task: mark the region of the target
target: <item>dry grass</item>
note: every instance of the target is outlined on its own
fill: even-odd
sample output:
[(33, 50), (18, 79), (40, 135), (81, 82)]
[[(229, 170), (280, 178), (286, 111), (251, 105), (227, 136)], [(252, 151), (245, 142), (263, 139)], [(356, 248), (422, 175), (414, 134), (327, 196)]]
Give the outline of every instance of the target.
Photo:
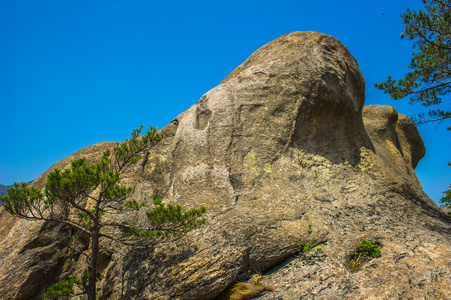
[(264, 277), (256, 273), (250, 278), (248, 282), (240, 282), (234, 285), (231, 291), (230, 295), (228, 299), (231, 300), (242, 300), (251, 299), (254, 297), (260, 295), (264, 291), (272, 290), (272, 287), (260, 281)]

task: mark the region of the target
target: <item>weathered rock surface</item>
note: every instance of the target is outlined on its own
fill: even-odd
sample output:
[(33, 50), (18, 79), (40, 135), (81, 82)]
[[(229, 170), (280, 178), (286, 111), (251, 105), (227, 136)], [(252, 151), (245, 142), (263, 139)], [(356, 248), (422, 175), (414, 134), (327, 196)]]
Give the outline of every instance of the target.
[[(369, 106), (364, 108), (364, 81), (355, 59), (341, 43), (328, 35), (311, 32), (296, 32), (278, 38), (259, 49), (220, 84), (162, 130), (167, 136), (151, 153), (148, 160), (124, 173), (124, 182), (135, 186), (135, 199), (150, 201), (155, 194), (163, 195), (166, 202), (179, 203), (189, 208), (204, 205), (208, 207), (208, 222), (177, 241), (169, 240), (153, 247), (134, 249), (119, 247), (124, 256), (104, 257), (102, 268), (106, 278), (102, 281), (100, 299), (213, 299), (237, 280), (243, 280), (256, 271), (268, 272), (267, 280), (275, 289), (262, 295), (260, 299), (446, 299), (451, 298), (451, 221), (422, 190), (413, 169), (426, 152), (421, 137), (411, 120), (387, 106)], [(0, 209), (0, 299), (35, 299), (55, 280), (83, 267), (83, 260), (71, 262), (64, 247), (67, 234), (63, 228), (13, 219)], [(350, 255), (363, 237), (381, 245), (382, 256), (367, 263), (355, 274), (346, 269)], [(297, 242), (317, 238), (323, 253), (309, 258), (296, 256)], [(105, 143), (89, 147), (56, 164), (57, 168), (64, 168), (75, 158), (82, 155), (94, 160), (109, 144)], [(42, 187), (47, 172), (32, 184)], [(313, 224), (312, 237), (307, 234), (308, 224)]]

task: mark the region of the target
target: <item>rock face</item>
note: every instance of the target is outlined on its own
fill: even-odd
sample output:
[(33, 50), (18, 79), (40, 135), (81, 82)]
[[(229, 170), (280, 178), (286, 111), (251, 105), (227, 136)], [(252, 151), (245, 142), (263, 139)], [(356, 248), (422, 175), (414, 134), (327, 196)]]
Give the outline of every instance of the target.
[[(422, 190), (413, 169), (426, 152), (421, 137), (410, 119), (388, 106), (368, 106), (364, 108), (364, 80), (355, 60), (339, 41), (327, 35), (313, 32), (295, 32), (276, 39), (259, 49), (222, 82), (161, 130), (167, 137), (152, 150), (148, 160), (124, 173), (124, 183), (135, 186), (135, 199), (149, 201), (156, 195), (162, 195), (166, 203), (178, 203), (190, 208), (204, 205), (208, 207), (208, 224), (192, 231), (179, 240), (168, 240), (154, 246), (136, 249), (117, 247), (124, 255), (105, 256), (102, 262), (103, 274), (101, 299), (213, 299), (238, 280), (244, 280), (257, 270), (269, 274), (264, 280), (275, 289), (260, 295), (260, 299), (397, 299), (416, 298), (442, 299), (451, 298), (451, 221)], [(64, 245), (68, 235), (65, 229), (47, 224), (15, 220), (0, 210), (0, 299), (36, 299), (52, 282), (83, 268), (83, 258), (71, 263)], [(347, 265), (354, 248), (363, 238), (377, 242), (381, 246), (382, 256), (367, 263), (356, 273), (349, 272)], [(89, 147), (58, 163), (53, 167), (64, 168), (76, 157), (83, 156), (95, 160), (109, 144), (105, 143)], [(296, 254), (297, 242), (317, 238), (323, 252), (311, 257), (302, 257)], [(47, 172), (32, 184), (42, 187)], [(313, 232), (311, 236), (306, 231), (311, 223)]]

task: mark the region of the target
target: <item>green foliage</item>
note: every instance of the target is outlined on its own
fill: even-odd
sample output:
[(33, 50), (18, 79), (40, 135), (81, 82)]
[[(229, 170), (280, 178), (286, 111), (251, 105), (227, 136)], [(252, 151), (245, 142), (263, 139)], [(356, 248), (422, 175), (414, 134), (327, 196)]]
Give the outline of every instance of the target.
[(163, 224), (168, 222), (172, 223), (176, 223), (180, 224), (183, 229), (183, 231), (187, 231), (205, 222), (205, 218), (196, 219), (201, 216), (206, 212), (206, 208), (202, 207), (198, 209), (192, 209), (183, 213), (182, 206), (169, 204), (165, 206), (161, 201), (162, 200), (158, 197), (154, 199), (154, 204), (157, 205), (155, 208), (145, 213), (146, 214), (151, 224)]
[(358, 251), (353, 252), (351, 256), (357, 256), (362, 254), (370, 256), (377, 258), (381, 256), (381, 252), (376, 243), (363, 239), (361, 243), (356, 245), (355, 246), (357, 250)]
[(19, 183), (14, 183), (14, 186), (7, 190), (8, 196), (2, 196), (0, 199), (6, 211), (13, 215), (19, 215), (23, 214), (26, 215), (26, 212), (30, 209), (35, 209), (38, 214), (40, 213), (40, 208), (43, 203), (43, 196), (42, 192), (38, 189), (34, 187), (28, 187), (28, 183), (24, 182)]
[(441, 204), (442, 203), (443, 203), (448, 206), (451, 207), (451, 183), (450, 185), (450, 189), (447, 190), (443, 192), (446, 195), (444, 196), (440, 199)]
[(255, 269), (254, 268), (255, 274), (256, 276), (257, 274), (260, 278), (267, 277), (267, 275), (263, 275), (263, 273)]
[[(312, 239), (309, 243), (305, 242), (299, 241), (297, 251), (304, 254), (309, 252), (317, 245), (318, 241), (317, 239)], [(308, 225), (308, 229), (307, 232), (310, 236), (312, 233), (312, 225)], [(315, 254), (318, 254), (323, 251), (322, 250), (321, 248), (317, 248), (315, 252)]]
[[(90, 273), (85, 269), (82, 274), (81, 279), (75, 275), (69, 275), (69, 279), (56, 284), (47, 289), (43, 296), (42, 300), (48, 300), (55, 299), (62, 296), (69, 296), (73, 295), (77, 296), (81, 298), (81, 296), (87, 293), (87, 282), (90, 277)], [(82, 292), (77, 294), (75, 293), (74, 286), (78, 286), (78, 287)], [(101, 273), (96, 271), (95, 275), (97, 280), (101, 278)], [(100, 288), (96, 288), (96, 295), (100, 290)]]
[(143, 207), (147, 205), (146, 204), (145, 202), (138, 203), (135, 199), (132, 199), (132, 200), (125, 202), (125, 204), (119, 206), (119, 210), (122, 211), (125, 209), (127, 209), (137, 211)]
[(362, 239), (362, 243), (355, 245), (356, 251), (351, 254), (351, 259), (348, 264), (349, 269), (352, 271), (356, 271), (362, 266), (364, 262), (369, 260), (372, 258), (377, 258), (381, 256), (381, 252), (378, 245), (371, 241), (365, 240), (367, 239)]
[(74, 275), (69, 275), (69, 279), (56, 284), (49, 288), (47, 290), (44, 294), (42, 299), (45, 300), (50, 300), (63, 296), (67, 296), (74, 295), (75, 293), (74, 289), (74, 285), (78, 285), (81, 286), (86, 282), (86, 278), (85, 280), (81, 279)]
[(450, 185), (450, 189), (447, 190), (443, 192), (446, 195), (440, 199), (440, 202), (444, 203), (449, 206), (451, 206), (451, 183)]
[(318, 240), (314, 239), (309, 242), (310, 243), (298, 242), (298, 252), (305, 253), (310, 252), (316, 245), (317, 241)]
[[(164, 136), (157, 133), (156, 127), (151, 127), (144, 136), (139, 137), (143, 128), (142, 124), (139, 129), (134, 129), (131, 138), (122, 143), (117, 143), (114, 148), (105, 150), (99, 162), (92, 163), (83, 158), (72, 161), (70, 168), (63, 170), (56, 169), (49, 174), (43, 192), (34, 187), (30, 187), (25, 183), (17, 183), (8, 190), (8, 196), (1, 197), (0, 201), (4, 203), (5, 210), (12, 215), (21, 218), (31, 220), (42, 220), (59, 223), (69, 226), (77, 232), (84, 233), (89, 240), (90, 246), (88, 251), (78, 253), (87, 256), (88, 267), (81, 279), (72, 274), (69, 279), (49, 288), (45, 295), (46, 299), (53, 298), (74, 293), (74, 286), (79, 286), (83, 294), (87, 294), (89, 300), (94, 300), (97, 292), (96, 284), (99, 274), (96, 270), (97, 266), (97, 257), (100, 250), (99, 240), (106, 239), (129, 245), (121, 237), (105, 235), (102, 230), (108, 227), (117, 228), (123, 232), (125, 236), (131, 236), (152, 238), (173, 235), (181, 235), (202, 224), (207, 220), (201, 216), (206, 212), (206, 207), (194, 208), (184, 212), (180, 205), (164, 205), (159, 197), (155, 198), (154, 203), (155, 207), (146, 213), (148, 220), (147, 224), (134, 224), (105, 221), (104, 215), (112, 215), (129, 211), (137, 211), (146, 205), (130, 198), (134, 188), (121, 185), (121, 174), (125, 167), (138, 163), (148, 149), (161, 141)], [(70, 246), (74, 251), (78, 252), (76, 247)], [(104, 249), (108, 251), (113, 249)]]
[[(414, 41), (413, 47), (415, 51), (412, 55), (411, 61), (409, 67), (412, 71), (406, 74), (402, 79), (396, 80), (389, 76), (387, 81), (374, 86), (389, 94), (393, 99), (398, 100), (406, 97), (410, 97), (410, 103), (421, 102), (426, 108), (434, 105), (438, 105), (442, 103), (442, 97), (451, 91), (451, 0), (423, 0), (425, 6), (425, 10), (413, 11), (407, 9), (406, 13), (402, 14), (402, 19), (406, 25), (401, 37)], [(443, 120), (451, 118), (451, 112), (438, 109), (434, 109), (426, 113), (422, 113), (417, 116), (416, 121), (419, 124), (430, 122), (442, 122)]]
[(149, 222), (153, 227), (142, 228), (128, 224), (132, 226), (124, 226), (120, 227), (121, 230), (125, 235), (141, 237), (162, 238), (166, 237), (169, 235), (181, 235), (196, 227), (201, 225), (206, 222), (206, 218), (202, 218), (202, 216), (206, 211), (206, 207), (194, 208), (184, 212), (181, 205), (163, 204), (160, 197), (157, 197), (152, 201), (155, 206), (152, 210), (145, 212)]
[[(443, 192), (445, 195), (439, 201), (444, 204), (451, 208), (451, 183), (450, 185), (450, 189), (447, 190)], [(448, 163), (449, 166), (451, 166), (451, 163)], [(449, 214), (451, 214), (450, 212)]]

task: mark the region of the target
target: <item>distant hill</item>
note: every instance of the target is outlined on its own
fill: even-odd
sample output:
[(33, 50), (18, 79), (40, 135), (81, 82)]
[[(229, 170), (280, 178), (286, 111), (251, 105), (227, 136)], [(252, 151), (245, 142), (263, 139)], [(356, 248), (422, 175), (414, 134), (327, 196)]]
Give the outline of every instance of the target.
[[(0, 184), (0, 196), (8, 195), (7, 194), (7, 189), (13, 186), (11, 185), (4, 185)], [(32, 182), (33, 182), (33, 180), (31, 181), (28, 181), (28, 185), (29, 184)]]
[(0, 196), (7, 195), (7, 188), (11, 187), (9, 186), (1, 185), (0, 183)]

